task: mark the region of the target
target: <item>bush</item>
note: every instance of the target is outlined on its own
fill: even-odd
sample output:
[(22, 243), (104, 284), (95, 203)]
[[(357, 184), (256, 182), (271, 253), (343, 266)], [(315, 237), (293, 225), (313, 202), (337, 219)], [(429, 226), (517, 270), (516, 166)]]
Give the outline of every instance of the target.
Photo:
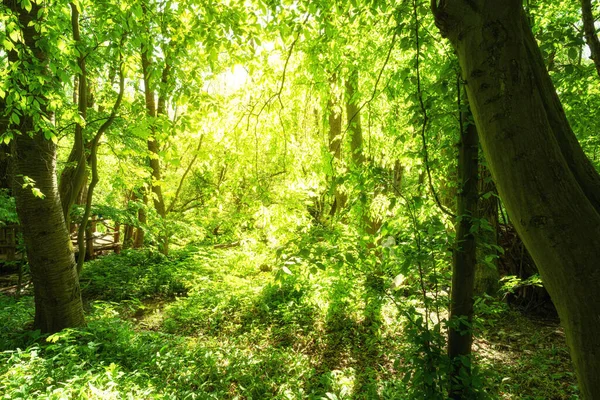
[(118, 301), (133, 299), (142, 299), (160, 297), (164, 298), (187, 294), (188, 288), (178, 272), (182, 264), (182, 259), (168, 258), (159, 253), (145, 251), (127, 250), (120, 254), (109, 255), (87, 263), (84, 268), (80, 279), (83, 297), (87, 299)]

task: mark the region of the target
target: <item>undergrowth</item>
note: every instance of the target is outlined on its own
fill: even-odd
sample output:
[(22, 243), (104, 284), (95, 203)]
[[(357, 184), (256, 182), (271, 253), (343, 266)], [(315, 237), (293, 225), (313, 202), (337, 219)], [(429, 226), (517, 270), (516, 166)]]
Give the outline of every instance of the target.
[[(193, 245), (166, 257), (152, 253), (129, 251), (87, 263), (82, 276), (83, 296), (89, 306), (86, 327), (47, 336), (30, 329), (33, 313), (33, 298), (26, 296), (19, 301), (0, 296), (0, 318), (5, 322), (0, 328), (0, 397), (7, 399), (122, 399), (378, 399), (442, 398), (445, 389), (444, 314), (439, 321), (426, 323), (418, 290), (407, 287), (391, 291), (392, 278), (402, 266), (388, 265), (373, 274), (364, 274), (375, 265), (372, 256), (355, 247), (331, 246), (324, 242), (302, 243), (304, 258), (297, 250), (278, 256), (264, 244), (255, 242), (226, 250)], [(475, 371), (476, 398), (529, 399), (562, 399), (577, 398), (563, 336), (557, 325), (540, 326), (508, 310), (505, 305), (489, 297), (477, 302), (475, 357), (479, 369)]]

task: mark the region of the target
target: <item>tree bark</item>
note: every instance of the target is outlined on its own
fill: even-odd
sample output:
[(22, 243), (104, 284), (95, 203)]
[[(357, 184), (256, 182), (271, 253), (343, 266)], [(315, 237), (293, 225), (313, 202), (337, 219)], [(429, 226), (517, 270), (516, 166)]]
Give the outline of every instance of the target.
[(582, 18), (586, 42), (590, 50), (590, 57), (593, 61), (599, 76), (600, 76), (600, 40), (596, 32), (591, 0), (581, 0), (582, 12)]
[[(64, 328), (84, 325), (84, 317), (80, 289), (71, 242), (63, 214), (56, 177), (56, 145), (51, 141), (46, 139), (42, 128), (36, 125), (35, 119), (30, 110), (21, 109), (22, 114), (20, 124), (10, 128), (21, 131), (11, 143), (14, 178), (14, 191), (17, 209), (25, 243), (34, 287), (35, 305), (34, 327), (44, 332), (56, 332)], [(32, 3), (29, 12), (21, 7), (19, 2), (5, 0), (4, 4), (19, 18), (24, 41), (24, 51), (18, 52), (14, 50), (8, 52), (8, 59), (11, 64), (24, 60), (18, 73), (27, 76), (31, 74), (49, 74), (46, 68), (47, 54), (37, 45), (39, 38), (34, 26), (39, 23), (38, 15), (43, 15), (40, 4)], [(41, 101), (40, 112), (48, 116), (50, 114)], [(34, 187), (42, 192), (42, 196), (33, 191), (28, 182), (33, 182)], [(44, 93), (31, 93), (44, 100)], [(27, 85), (22, 90), (28, 90)]]
[(461, 136), (459, 145), (458, 168), (457, 221), (456, 242), (453, 257), (452, 286), (450, 312), (450, 327), (448, 335), (448, 354), (452, 362), (450, 373), (450, 385), (449, 398), (454, 399), (464, 399), (469, 398), (471, 386), (462, 378), (471, 376), (470, 363), (463, 363), (463, 359), (470, 357), (473, 336), (471, 326), (473, 314), (473, 299), (476, 267), (477, 263), (476, 252), (476, 239), (472, 232), (473, 218), (477, 214), (478, 194), (478, 155), (479, 147), (477, 131), (475, 125), (465, 117), (466, 112), (461, 112)]
[(584, 154), (567, 121), (530, 28), (527, 23), (519, 0), (499, 2), (491, 0), (447, 0), (440, 3), (432, 2), (432, 8), (440, 31), (450, 39), (457, 53), (483, 149), (499, 193), (518, 232), (539, 268), (543, 280), (556, 306), (564, 328), (583, 399), (592, 399), (600, 393), (600, 337), (597, 333), (600, 329), (600, 268), (600, 218), (599, 209), (600, 177)]

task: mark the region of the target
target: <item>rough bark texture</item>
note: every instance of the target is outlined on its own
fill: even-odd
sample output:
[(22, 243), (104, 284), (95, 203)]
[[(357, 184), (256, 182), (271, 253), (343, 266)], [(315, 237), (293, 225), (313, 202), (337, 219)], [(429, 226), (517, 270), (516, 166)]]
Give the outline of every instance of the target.
[(581, 0), (582, 12), (582, 18), (586, 42), (590, 49), (590, 57), (594, 63), (598, 74), (600, 77), (600, 40), (596, 32), (591, 0)]
[(471, 122), (462, 129), (459, 147), (458, 168), (457, 218), (456, 243), (453, 258), (452, 285), (450, 313), (450, 319), (451, 323), (448, 335), (448, 354), (452, 362), (449, 397), (453, 399), (464, 399), (469, 398), (470, 385), (462, 380), (462, 376), (470, 376), (471, 370), (460, 360), (471, 355), (472, 335), (471, 325), (473, 314), (473, 300), (476, 264), (476, 240), (471, 231), (473, 224), (472, 219), (477, 212), (478, 194), (478, 139), (476, 127)]
[(438, 27), (450, 39), (457, 53), (484, 152), (501, 197), (518, 232), (539, 268), (543, 280), (556, 306), (564, 328), (583, 399), (594, 399), (600, 392), (600, 315), (600, 220), (599, 209), (600, 177), (584, 154), (568, 124), (532, 33), (524, 18), (521, 1), (515, 0), (500, 2), (489, 0), (448, 0), (432, 6)]
[[(43, 134), (38, 133), (32, 138), (27, 134), (18, 135), (13, 142), (13, 158), (16, 180), (14, 190), (19, 218), (21, 224), (34, 286), (35, 302), (35, 315), (34, 326), (44, 332), (55, 332), (67, 327), (79, 326), (84, 324), (83, 310), (79, 284), (72, 247), (64, 219), (57, 189), (56, 172), (56, 145), (44, 138)], [(35, 185), (44, 195), (43, 199), (35, 196), (30, 187), (22, 187), (23, 175), (35, 180)]]
[[(46, 140), (42, 131), (35, 126), (33, 116), (24, 111), (19, 126), (12, 126), (21, 132), (12, 142), (11, 148), (14, 177), (14, 192), (18, 214), (26, 247), (34, 287), (35, 305), (35, 313), (34, 326), (44, 332), (55, 332), (67, 327), (84, 325), (84, 316), (78, 278), (70, 240), (63, 214), (56, 178), (56, 146), (51, 140)], [(5, 5), (17, 15), (22, 28), (24, 45), (33, 57), (24, 52), (29, 70), (18, 72), (24, 74), (45, 73), (46, 54), (37, 45), (37, 34), (31, 21), (35, 21), (39, 15), (43, 15), (38, 4), (33, 3), (29, 12), (22, 8), (15, 1), (4, 1)], [(36, 196), (31, 187), (27, 185), (25, 177), (35, 182), (34, 186), (42, 192), (43, 197)], [(8, 55), (10, 64), (19, 61), (19, 54), (13, 50)]]

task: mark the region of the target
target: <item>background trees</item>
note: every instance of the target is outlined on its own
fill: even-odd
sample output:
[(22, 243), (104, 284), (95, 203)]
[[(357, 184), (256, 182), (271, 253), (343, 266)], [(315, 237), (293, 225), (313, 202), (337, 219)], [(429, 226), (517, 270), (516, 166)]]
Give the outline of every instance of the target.
[[(471, 367), (469, 332), (479, 321), (473, 307), (471, 262), (464, 276), (450, 269), (452, 258), (478, 259), (480, 271), (492, 272), (478, 291), (497, 296), (497, 260), (513, 223), (538, 265), (563, 321), (584, 394), (593, 393), (594, 354), (598, 347), (587, 332), (595, 330), (596, 256), (598, 190), (596, 125), (599, 93), (594, 62), (593, 5), (530, 1), (523, 13), (517, 0), (499, 10), (484, 2), (443, 2), (432, 12), (420, 1), (379, 4), (355, 2), (217, 2), (144, 0), (122, 3), (107, 1), (37, 4), (21, 1), (3, 3), (0, 40), (3, 44), (0, 95), (2, 139), (13, 146), (13, 183), (36, 294), (36, 326), (51, 332), (84, 323), (68, 233), (78, 231), (79, 273), (85, 274), (85, 244), (92, 244), (91, 215), (122, 227), (121, 246), (152, 249), (166, 255), (190, 245), (239, 247), (281, 287), (303, 286), (293, 279), (326, 280), (334, 295), (320, 299), (325, 325), (334, 327), (352, 305), (361, 309), (357, 340), (380, 340), (391, 317), (402, 322), (396, 327), (409, 337), (402, 359), (409, 365), (407, 394), (445, 397), (450, 386), (455, 399), (483, 392)], [(468, 122), (461, 86), (466, 87), (485, 156), (478, 153), (473, 124)], [(466, 368), (453, 369), (444, 349), (447, 328), (451, 336), (449, 358), (460, 358)], [(350, 356), (366, 365), (378, 356), (372, 351)], [(363, 381), (356, 383), (356, 393), (376, 390)], [(440, 39), (435, 23), (451, 42)], [(169, 282), (167, 292), (180, 294)], [(502, 203), (497, 202), (494, 180)], [(44, 310), (56, 302), (56, 310)]]

